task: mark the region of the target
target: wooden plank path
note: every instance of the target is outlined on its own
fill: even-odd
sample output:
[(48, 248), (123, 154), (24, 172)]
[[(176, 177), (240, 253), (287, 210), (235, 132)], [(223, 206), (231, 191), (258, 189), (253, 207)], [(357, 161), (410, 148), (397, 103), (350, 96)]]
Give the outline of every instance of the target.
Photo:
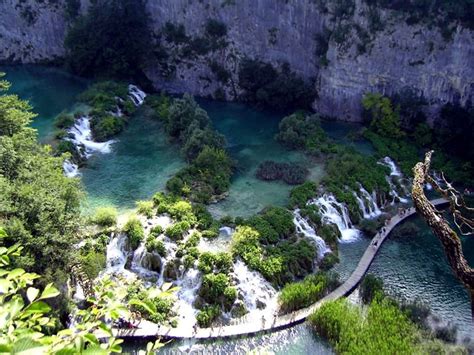
[[(404, 210), (403, 215), (398, 214), (392, 217), (385, 226), (374, 237), (359, 262), (355, 270), (345, 282), (329, 294), (311, 306), (285, 315), (279, 315), (266, 319), (262, 317), (261, 321), (246, 321), (245, 317), (241, 317), (241, 323), (209, 328), (200, 328), (192, 329), (188, 327), (180, 327), (174, 328), (162, 326), (143, 320), (139, 324), (138, 328), (132, 329), (114, 329), (114, 335), (121, 338), (144, 338), (151, 337), (174, 338), (178, 339), (187, 338), (205, 339), (210, 338), (222, 338), (256, 334), (256, 333), (285, 328), (302, 322), (325, 302), (347, 296), (357, 287), (368, 270), (378, 251), (393, 229), (402, 221), (416, 213), (415, 207)], [(441, 198), (430, 201), (435, 206), (446, 204), (447, 200)]]

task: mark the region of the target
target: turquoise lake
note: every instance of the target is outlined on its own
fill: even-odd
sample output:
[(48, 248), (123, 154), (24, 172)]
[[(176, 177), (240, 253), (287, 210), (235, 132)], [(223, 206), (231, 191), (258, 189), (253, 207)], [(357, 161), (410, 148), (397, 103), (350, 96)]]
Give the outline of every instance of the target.
[[(226, 200), (211, 206), (210, 210), (217, 216), (223, 216), (228, 214), (245, 216), (255, 213), (268, 204), (285, 205), (291, 188), (285, 184), (262, 182), (253, 177), (258, 164), (265, 160), (288, 161), (300, 162), (310, 168), (312, 180), (319, 181), (324, 171), (322, 163), (310, 160), (301, 153), (286, 151), (272, 139), (284, 114), (257, 110), (241, 104), (228, 103), (199, 100), (200, 104), (207, 110), (217, 129), (226, 136), (230, 153), (238, 163), (229, 196)], [(168, 142), (158, 122), (151, 120), (143, 112), (137, 114), (116, 141), (110, 154), (93, 156), (88, 162), (88, 167), (82, 170), (82, 180), (88, 195), (84, 210), (92, 212), (97, 206), (114, 205), (124, 211), (133, 208), (136, 200), (149, 198), (157, 191), (163, 190), (167, 180), (184, 165), (178, 147)], [(406, 235), (388, 240), (375, 260), (369, 271), (383, 278), (387, 289), (403, 298), (412, 300), (419, 297), (430, 306), (434, 313), (444, 320), (458, 325), (460, 337), (474, 336), (471, 320), (469, 297), (463, 287), (452, 275), (439, 242), (422, 221), (414, 217), (413, 222), (420, 228), (415, 235)], [(89, 82), (53, 68), (25, 66), (0, 67), (7, 74), (6, 79), (12, 82), (12, 92), (29, 101), (39, 115), (32, 126), (38, 129), (40, 141), (47, 143), (53, 134), (53, 118), (62, 111), (71, 109), (77, 95), (86, 88)], [(164, 353), (177, 349), (185, 350), (191, 346), (195, 351), (244, 353), (253, 349), (273, 351), (278, 354), (325, 354), (331, 352), (330, 348), (304, 324), (289, 329), (254, 337), (198, 344), (188, 343), (174, 343)], [(340, 245), (341, 263), (336, 269), (344, 279), (354, 268), (369, 242), (365, 238), (356, 242)], [(334, 139), (350, 144), (347, 134), (360, 126), (336, 122), (323, 122), (323, 127)], [(474, 264), (474, 240), (465, 239), (464, 249), (470, 264)], [(358, 142), (355, 147), (370, 154), (370, 144)]]

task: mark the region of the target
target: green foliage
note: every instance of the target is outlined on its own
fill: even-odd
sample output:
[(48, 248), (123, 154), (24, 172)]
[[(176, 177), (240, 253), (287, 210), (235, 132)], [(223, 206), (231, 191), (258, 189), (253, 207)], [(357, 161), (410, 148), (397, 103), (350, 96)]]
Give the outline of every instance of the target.
[(447, 29), (451, 25), (458, 23), (467, 28), (474, 29), (474, 21), (472, 17), (474, 10), (474, 4), (469, 0), (445, 0), (425, 1), (421, 0), (403, 1), (375, 0), (364, 0), (370, 5), (377, 6), (397, 11), (406, 14), (407, 18), (406, 20), (408, 24), (413, 24), (427, 21), (429, 25), (434, 24), (443, 30)]
[(196, 317), (198, 324), (201, 328), (205, 328), (210, 327), (214, 320), (218, 318), (221, 313), (220, 307), (216, 305), (210, 305), (212, 306), (207, 306), (200, 310)]
[(320, 125), (320, 120), (318, 115), (316, 114), (309, 116), (305, 115), (304, 112), (298, 112), (282, 119), (279, 125), (279, 132), (274, 138), (289, 149), (299, 149), (304, 150), (312, 154), (318, 154), (327, 150), (327, 146), (329, 143), (328, 138)]
[(118, 212), (117, 211), (114, 207), (102, 207), (97, 209), (93, 218), (92, 217), (93, 223), (94, 223), (100, 226), (105, 227), (111, 227), (116, 225), (117, 221)]
[(218, 273), (228, 274), (231, 271), (233, 263), (232, 257), (229, 253), (223, 252), (217, 253), (205, 252), (200, 255), (199, 260), (198, 268), (203, 274)]
[(81, 4), (80, 0), (66, 0), (65, 6), (65, 11), (67, 18), (71, 19), (72, 20), (76, 19), (79, 14), (81, 6)]
[(55, 127), (61, 129), (66, 129), (71, 127), (74, 125), (75, 119), (73, 115), (69, 114), (63, 112), (56, 117), (54, 123)]
[[(52, 309), (47, 302), (59, 295), (59, 291), (51, 284), (46, 285), (42, 291), (33, 284), (39, 281), (40, 275), (26, 272), (21, 268), (10, 269), (11, 258), (20, 257), (22, 248), (18, 243), (8, 248), (0, 247), (0, 267), (2, 291), (0, 298), (0, 318), (4, 320), (0, 326), (0, 333), (2, 352), (7, 353), (15, 353), (19, 352), (39, 354), (100, 352), (106, 355), (122, 351), (119, 345), (122, 341), (114, 338), (109, 326), (102, 322), (102, 319), (118, 320), (118, 317), (128, 317), (126, 309), (115, 300), (114, 293), (109, 290), (114, 286), (109, 280), (104, 280), (94, 287), (94, 296), (88, 300), (90, 308), (82, 310), (77, 310), (76, 315), (82, 321), (73, 323), (69, 329), (52, 332), (58, 321), (50, 315)], [(99, 341), (95, 334), (99, 329), (109, 336), (108, 341), (104, 343)], [(0, 238), (4, 239), (7, 235), (0, 228)]]
[(79, 256), (79, 261), (84, 271), (90, 280), (96, 279), (100, 272), (104, 270), (106, 266), (106, 254), (105, 250), (96, 250), (92, 249)]
[(227, 28), (226, 24), (222, 22), (215, 19), (210, 19), (206, 22), (205, 29), (206, 33), (208, 36), (215, 37), (225, 37), (227, 34)]
[[(348, 208), (353, 222), (358, 222), (360, 213), (357, 201), (352, 191), (358, 191), (361, 185), (369, 192), (375, 191), (379, 197), (388, 193), (390, 188), (385, 178), (388, 172), (388, 168), (378, 164), (375, 158), (370, 156), (365, 156), (350, 149), (341, 149), (339, 154), (331, 157), (327, 162), (326, 169), (326, 175), (323, 180), (323, 184), (325, 185), (327, 190), (333, 194), (339, 202), (344, 202)], [(348, 192), (347, 187), (352, 190)]]
[(316, 95), (314, 87), (311, 83), (308, 83), (291, 71), (289, 65), (285, 63), (278, 71), (269, 64), (256, 60), (244, 59), (240, 65), (238, 76), (239, 80), (239, 85), (245, 92), (243, 99), (257, 105), (278, 109), (309, 108)]
[(128, 236), (131, 249), (133, 250), (137, 249), (140, 244), (144, 238), (144, 230), (142, 225), (140, 221), (135, 217), (131, 217), (127, 222), (124, 227), (123, 230), (127, 235)]
[(317, 185), (313, 182), (308, 181), (292, 189), (290, 193), (290, 208), (298, 207), (302, 208), (306, 205), (309, 200), (315, 197), (317, 188)]
[(256, 177), (261, 180), (270, 181), (281, 180), (290, 185), (297, 185), (303, 183), (309, 173), (308, 169), (301, 165), (297, 163), (280, 163), (272, 161), (265, 161), (259, 165), (256, 173)]
[(128, 285), (127, 291), (126, 302), (131, 306), (131, 310), (140, 313), (142, 317), (154, 323), (159, 324), (173, 323), (171, 318), (175, 316), (173, 312), (173, 308), (175, 301), (174, 293), (177, 291), (177, 288), (172, 288), (171, 284), (166, 283), (161, 286), (161, 289), (154, 287), (145, 289), (140, 281), (138, 281)]
[(128, 88), (126, 84), (110, 81), (102, 81), (93, 85), (79, 96), (79, 100), (91, 107), (90, 114), (91, 118), (91, 128), (94, 139), (99, 142), (106, 141), (119, 133), (124, 129), (126, 122), (126, 116), (119, 117), (111, 113), (116, 112), (118, 108), (126, 115), (130, 115), (134, 112), (135, 107), (128, 95)]
[(371, 274), (367, 274), (361, 283), (360, 288), (360, 296), (362, 300), (365, 304), (370, 304), (374, 299), (378, 295), (384, 295), (383, 286), (383, 280)]
[(319, 300), (338, 286), (339, 286), (338, 276), (336, 274), (317, 272), (319, 273), (307, 276), (303, 281), (287, 284), (283, 288), (278, 297), (280, 308), (282, 312), (287, 313), (295, 311), (309, 306)]
[(136, 203), (137, 209), (139, 214), (145, 215), (146, 217), (150, 218), (153, 216), (154, 212), (154, 205), (153, 201), (137, 201)]
[[(182, 152), (186, 157), (190, 164), (179, 172), (167, 182), (167, 189), (172, 193), (179, 196), (189, 196), (192, 201), (208, 203), (213, 196), (222, 194), (229, 189), (233, 163), (224, 149), (225, 145), (225, 138), (215, 131), (207, 114), (195, 101), (192, 96), (184, 95), (183, 99), (174, 99), (171, 105), (154, 103), (155, 110), (162, 110), (157, 114), (163, 122), (166, 131), (170, 137), (176, 139), (182, 146)], [(162, 108), (166, 105), (166, 109)]]
[(376, 298), (368, 308), (366, 316), (357, 306), (352, 305), (344, 299), (324, 303), (310, 318), (310, 322), (318, 333), (325, 338), (334, 346), (337, 353), (366, 354), (394, 353), (401, 354), (417, 353), (417, 344), (418, 332), (416, 328), (399, 309), (388, 300)]
[(128, 78), (140, 75), (144, 59), (147, 58), (152, 41), (148, 15), (145, 2), (141, 0), (106, 0), (92, 3), (88, 10), (87, 15), (78, 17), (68, 32), (65, 42), (65, 46), (67, 50), (67, 63), (75, 73), (85, 76), (115, 77)]
[(47, 273), (58, 280), (54, 275), (65, 269), (70, 259), (73, 244), (77, 241), (80, 211), (81, 192), (78, 179), (70, 179), (64, 176), (62, 166), (64, 157), (54, 157), (50, 147), (39, 145), (36, 141), (36, 132), (28, 126), (34, 116), (27, 102), (19, 100), (17, 96), (3, 93), (9, 86), (6, 82), (0, 80), (0, 209), (1, 223), (10, 236), (5, 242), (7, 247), (19, 242), (24, 246), (24, 252), (20, 258), (15, 259), (14, 266), (19, 267), (42, 274)]
[[(316, 255), (316, 250), (314, 245), (305, 240), (296, 240), (293, 235), (280, 234), (278, 233), (288, 232), (290, 227), (287, 223), (287, 216), (278, 216), (276, 218), (270, 214), (266, 219), (263, 217), (255, 218), (251, 218), (242, 226), (238, 226), (232, 238), (232, 252), (234, 256), (239, 256), (250, 268), (258, 271), (269, 281), (275, 285), (282, 285), (296, 277), (302, 277), (312, 271), (313, 267), (313, 262)], [(282, 226), (276, 229), (272, 226), (272, 222), (277, 223), (283, 222)], [(257, 230), (261, 230), (262, 235)]]
[(385, 138), (371, 131), (367, 130), (364, 135), (372, 144), (377, 152), (377, 156), (381, 158), (387, 156), (389, 156), (397, 162), (401, 170), (405, 176), (411, 176), (413, 167), (419, 160), (419, 153), (417, 147), (411, 142), (405, 139), (397, 139)]
[(160, 256), (165, 257), (166, 255), (166, 249), (164, 244), (162, 240), (157, 239), (155, 235), (152, 235), (148, 236), (145, 242), (146, 251), (151, 253), (154, 252), (158, 253)]
[(339, 257), (335, 254), (331, 252), (332, 253), (327, 253), (321, 261), (319, 265), (319, 268), (323, 271), (327, 271), (331, 269), (334, 265), (340, 262), (340, 261)]
[(391, 100), (378, 93), (368, 93), (363, 96), (362, 104), (365, 110), (369, 111), (370, 121), (370, 129), (376, 133), (383, 137), (397, 139), (403, 137), (404, 133), (401, 129), (400, 115), (399, 114), (398, 109), (394, 109)]
[(180, 221), (182, 222), (178, 222), (171, 226), (166, 229), (165, 234), (171, 239), (176, 241), (181, 239), (184, 237), (185, 233), (187, 233), (191, 227), (191, 225), (186, 221)]

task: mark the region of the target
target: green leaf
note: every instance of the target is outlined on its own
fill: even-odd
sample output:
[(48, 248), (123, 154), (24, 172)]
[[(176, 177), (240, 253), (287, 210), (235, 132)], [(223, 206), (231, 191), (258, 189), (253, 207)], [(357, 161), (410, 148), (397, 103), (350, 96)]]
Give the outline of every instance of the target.
[(25, 354), (23, 355), (32, 354), (41, 354), (45, 352), (46, 348), (45, 346), (35, 341), (29, 337), (25, 337), (18, 340), (13, 344), (13, 349), (12, 347), (11, 353), (16, 354)]
[(21, 269), (22, 268), (18, 268), (13, 270), (7, 275), (7, 279), (9, 280), (14, 279), (19, 277), (25, 273), (25, 270)]
[(19, 295), (15, 295), (7, 304), (8, 304), (12, 319), (16, 317), (19, 312), (23, 309), (24, 305), (23, 299)]
[(0, 279), (0, 293), (3, 294), (7, 294), (10, 289), (12, 285), (12, 283), (6, 279)]
[(43, 291), (40, 298), (38, 299), (46, 299), (55, 297), (59, 295), (60, 293), (53, 285), (52, 283), (51, 283), (47, 285)]
[(37, 297), (40, 291), (39, 289), (33, 287), (29, 287), (27, 290), (27, 297), (30, 302), (30, 303), (34, 301)]
[(48, 313), (51, 309), (51, 307), (44, 302), (40, 301), (36, 301), (36, 302), (30, 304), (24, 311), (25, 315), (41, 313), (42, 314)]

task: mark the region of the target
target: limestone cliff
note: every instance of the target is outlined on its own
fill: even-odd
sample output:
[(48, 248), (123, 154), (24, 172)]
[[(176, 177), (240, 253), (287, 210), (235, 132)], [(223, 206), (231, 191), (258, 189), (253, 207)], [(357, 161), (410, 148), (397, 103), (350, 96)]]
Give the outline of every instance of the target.
[[(202, 96), (222, 96), (231, 101), (241, 93), (236, 79), (240, 61), (245, 57), (259, 59), (277, 65), (288, 61), (292, 69), (309, 80), (313, 77), (319, 94), (313, 108), (323, 114), (350, 120), (360, 120), (360, 99), (364, 92), (377, 91), (391, 95), (408, 87), (431, 103), (434, 110), (441, 104), (455, 102), (464, 105), (474, 101), (474, 33), (457, 25), (447, 37), (436, 26), (408, 25), (403, 17), (392, 11), (369, 8), (362, 0), (355, 0), (350, 14), (337, 15), (331, 2), (310, 0), (149, 0), (147, 4), (155, 33), (159, 38), (165, 23), (182, 24), (189, 38), (202, 37), (207, 19), (219, 20), (227, 25), (226, 45), (202, 54), (184, 55), (179, 44), (162, 41), (162, 48), (167, 54), (165, 59), (157, 57), (150, 59), (146, 73), (156, 87), (176, 92), (188, 92)], [(64, 54), (63, 41), (68, 26), (62, 0), (43, 2), (27, 0), (18, 5), (18, 1), (4, 0), (0, 2), (0, 60), (14, 60), (22, 62), (36, 62), (55, 58)], [(230, 79), (219, 80), (210, 63), (216, 63), (230, 74)], [(88, 4), (83, 0), (83, 8)]]

